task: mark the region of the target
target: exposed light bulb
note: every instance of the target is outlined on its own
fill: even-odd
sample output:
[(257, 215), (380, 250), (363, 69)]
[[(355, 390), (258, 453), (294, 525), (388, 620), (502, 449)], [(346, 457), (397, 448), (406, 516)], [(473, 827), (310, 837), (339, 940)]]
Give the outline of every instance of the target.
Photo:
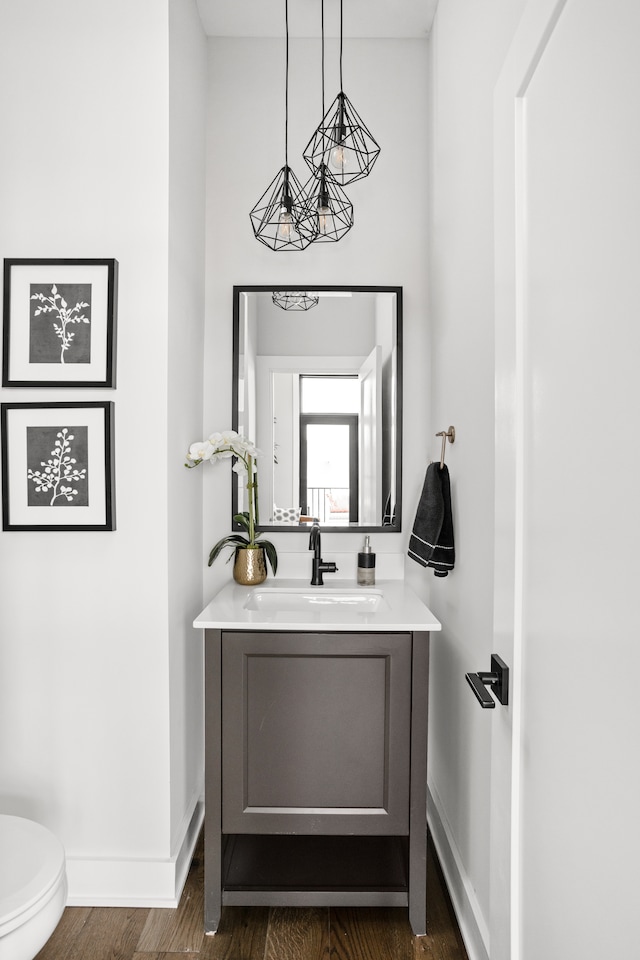
[(345, 146), (345, 140), (347, 132), (343, 117), (342, 109), (341, 107), (339, 119), (332, 131), (331, 138), (334, 144), (329, 153), (329, 165), (335, 173), (341, 174), (345, 172), (345, 167), (348, 167), (350, 158), (350, 152)]
[(320, 203), (317, 208), (319, 232), (324, 235), (330, 232), (332, 224), (332, 212), (330, 207), (326, 204)]
[(293, 227), (293, 218), (291, 213), (284, 207), (280, 211), (277, 233), (278, 238), (286, 242), (290, 241)]
[(348, 167), (349, 159), (348, 153), (343, 144), (338, 144), (330, 150), (330, 154), (329, 165), (335, 172), (342, 173), (345, 171), (345, 167)]

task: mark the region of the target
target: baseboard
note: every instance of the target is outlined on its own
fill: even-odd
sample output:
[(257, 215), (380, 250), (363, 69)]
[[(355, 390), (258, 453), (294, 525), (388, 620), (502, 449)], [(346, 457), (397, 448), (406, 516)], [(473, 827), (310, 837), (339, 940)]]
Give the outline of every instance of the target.
[(190, 817), (186, 820), (178, 851), (174, 856), (161, 860), (67, 858), (66, 864), (69, 887), (67, 906), (142, 907), (176, 908), (184, 886), (204, 817), (204, 802), (202, 798), (197, 798)]
[(179, 901), (189, 872), (195, 848), (203, 826), (204, 818), (204, 803), (203, 790), (195, 802), (192, 814), (190, 818), (185, 817), (183, 828), (179, 834), (182, 838), (175, 860), (176, 867), (175, 872), (175, 892), (176, 906)]
[(449, 825), (443, 811), (441, 802), (436, 790), (429, 785), (428, 791), (427, 818), (429, 827), (464, 943), (470, 960), (489, 960), (489, 930), (472, 885), (467, 875)]

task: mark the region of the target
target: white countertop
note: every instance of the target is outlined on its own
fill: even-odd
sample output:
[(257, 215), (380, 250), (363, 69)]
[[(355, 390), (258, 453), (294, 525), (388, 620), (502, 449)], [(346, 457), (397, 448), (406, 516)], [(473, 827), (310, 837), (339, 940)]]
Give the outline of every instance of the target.
[[(402, 580), (380, 580), (372, 588), (360, 586), (353, 580), (338, 580), (332, 577), (323, 587), (312, 587), (306, 579), (268, 579), (258, 586), (246, 587), (232, 581), (222, 588), (194, 621), (194, 627), (199, 628), (304, 631), (326, 629), (352, 631), (402, 631), (407, 630), (440, 631), (442, 626), (428, 608)], [(282, 610), (270, 611), (245, 609), (244, 605), (254, 591), (301, 591), (307, 594), (330, 594), (335, 591), (364, 592), (378, 592), (382, 594), (382, 601), (375, 613), (342, 604), (310, 605), (309, 611)]]

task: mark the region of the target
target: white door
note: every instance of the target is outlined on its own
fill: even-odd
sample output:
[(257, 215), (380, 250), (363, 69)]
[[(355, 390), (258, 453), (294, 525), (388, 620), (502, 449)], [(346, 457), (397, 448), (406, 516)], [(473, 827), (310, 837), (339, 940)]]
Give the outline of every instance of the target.
[(382, 410), (381, 347), (376, 345), (359, 369), (360, 393), (359, 442), (359, 523), (378, 525), (382, 523)]
[(512, 695), (509, 710), (496, 709), (492, 731), (491, 960), (583, 960), (635, 954), (638, 889), (640, 782), (635, 761), (640, 715), (637, 692), (640, 658), (635, 598), (640, 580), (639, 535), (640, 299), (640, 3), (631, 0), (529, 0), (498, 85), (495, 99), (496, 283), (496, 400), (495, 649), (512, 667)]

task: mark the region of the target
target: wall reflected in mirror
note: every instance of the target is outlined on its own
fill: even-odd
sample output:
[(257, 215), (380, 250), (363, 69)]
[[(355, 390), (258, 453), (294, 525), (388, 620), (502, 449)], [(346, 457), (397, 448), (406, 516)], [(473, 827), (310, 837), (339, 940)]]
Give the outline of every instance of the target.
[[(399, 532), (401, 523), (401, 413), (402, 287), (315, 287), (304, 292), (318, 301), (310, 310), (285, 311), (273, 300), (273, 292), (293, 287), (234, 286), (234, 429), (255, 442), (260, 451), (259, 470), (260, 529), (299, 531), (316, 519), (325, 530)], [(246, 494), (241, 479), (234, 474), (233, 514), (245, 510)]]

